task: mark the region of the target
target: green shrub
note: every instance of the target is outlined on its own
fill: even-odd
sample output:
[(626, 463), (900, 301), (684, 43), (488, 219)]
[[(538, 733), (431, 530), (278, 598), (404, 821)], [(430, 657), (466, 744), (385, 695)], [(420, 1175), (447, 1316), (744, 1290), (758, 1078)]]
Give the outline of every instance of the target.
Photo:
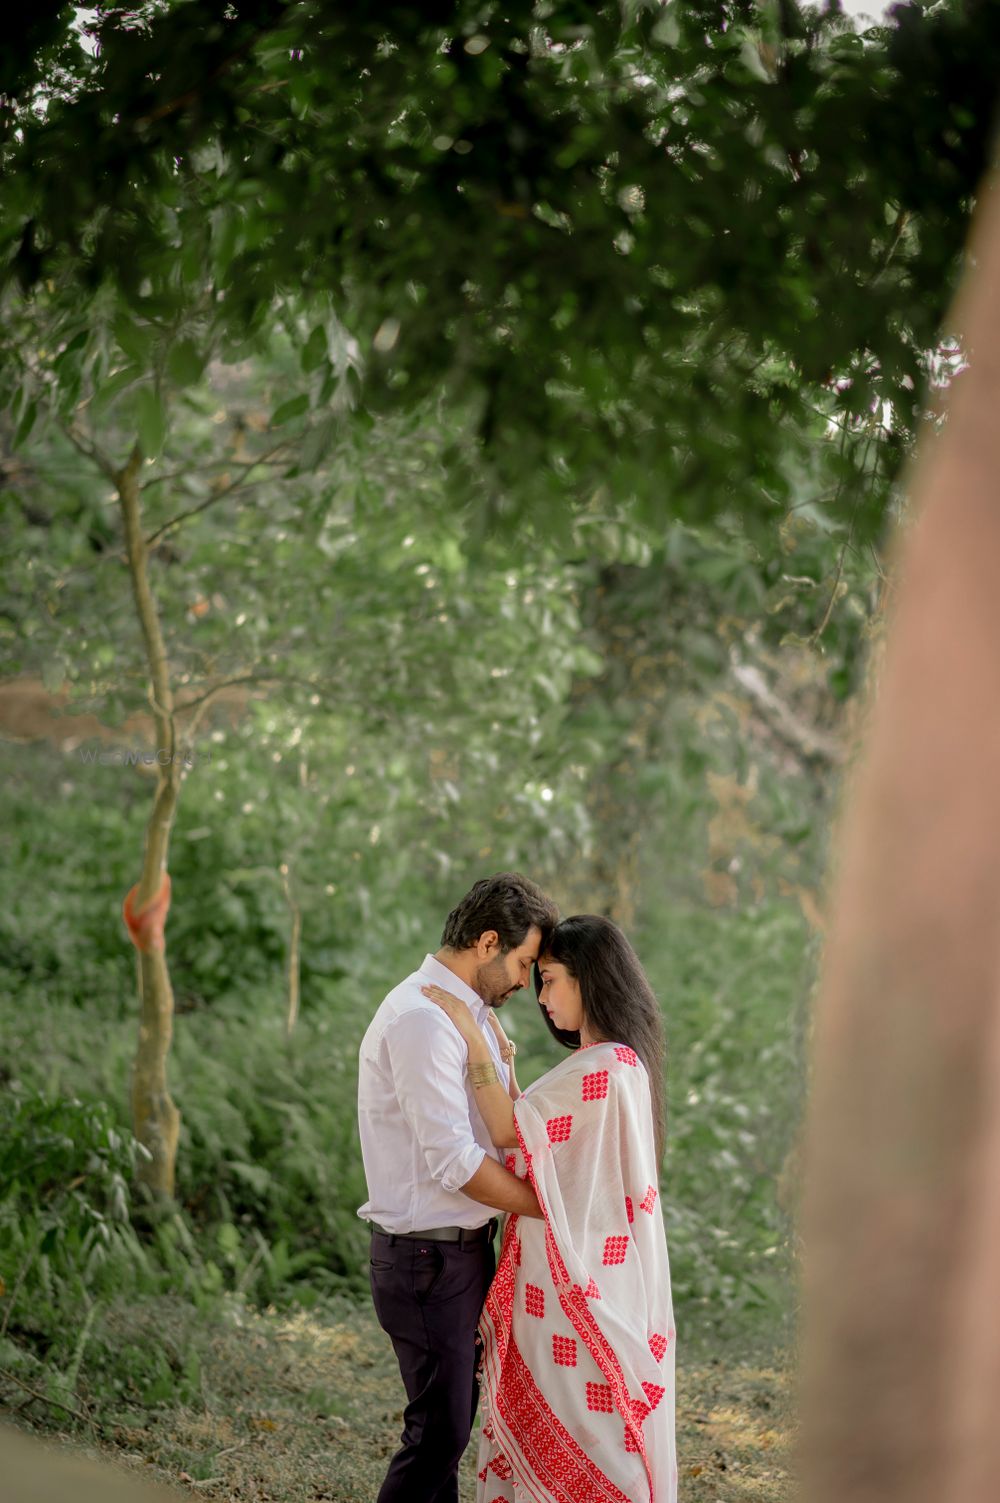
[(0, 1254), (9, 1277), (26, 1278), (25, 1263), (34, 1267), (39, 1285), (49, 1288), (55, 1279), (71, 1277), (92, 1281), (131, 1228), (129, 1198), (137, 1157), (143, 1151), (128, 1132), (121, 1129), (106, 1103), (65, 1098), (49, 1099), (37, 1093), (22, 1095), (7, 1092), (0, 1097)]
[(115, 1310), (140, 1298), (180, 1290), (190, 1308), (212, 1304), (220, 1281), (198, 1255), (190, 1235), (169, 1221), (149, 1227), (144, 1237), (134, 1224), (131, 1189), (141, 1148), (107, 1105), (99, 1101), (8, 1091), (0, 1095), (0, 1273), (5, 1297), (0, 1301), (1, 1367), (58, 1410), (63, 1419), (83, 1407), (102, 1409), (119, 1398), (141, 1403), (194, 1396), (197, 1371), (196, 1329), (191, 1325), (189, 1342), (179, 1352), (175, 1343), (168, 1349), (154, 1334), (133, 1349), (121, 1351), (115, 1333)]

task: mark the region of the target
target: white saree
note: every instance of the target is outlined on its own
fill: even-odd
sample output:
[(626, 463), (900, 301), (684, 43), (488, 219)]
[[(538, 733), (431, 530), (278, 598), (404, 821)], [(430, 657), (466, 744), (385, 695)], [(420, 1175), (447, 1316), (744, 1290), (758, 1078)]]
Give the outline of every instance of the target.
[(674, 1427), (674, 1333), (668, 1256), (658, 1191), (649, 1085), (645, 1069), (631, 1047), (606, 1043), (583, 1047), (525, 1091), (513, 1106), (520, 1148), (507, 1158), (507, 1167), (533, 1183), (546, 1219), (508, 1218), (497, 1268), (480, 1323), (483, 1346), (482, 1423), (476, 1503), (675, 1503), (677, 1488)]

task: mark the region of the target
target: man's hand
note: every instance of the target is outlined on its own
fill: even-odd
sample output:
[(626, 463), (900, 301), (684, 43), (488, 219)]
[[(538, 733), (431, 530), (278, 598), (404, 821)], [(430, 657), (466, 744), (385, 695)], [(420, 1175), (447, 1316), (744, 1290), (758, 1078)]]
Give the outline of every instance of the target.
[(487, 1156), (479, 1169), (462, 1188), (464, 1194), (476, 1201), (497, 1210), (514, 1212), (524, 1216), (542, 1219), (543, 1215), (534, 1191), (528, 1183), (519, 1179), (498, 1164), (495, 1159)]

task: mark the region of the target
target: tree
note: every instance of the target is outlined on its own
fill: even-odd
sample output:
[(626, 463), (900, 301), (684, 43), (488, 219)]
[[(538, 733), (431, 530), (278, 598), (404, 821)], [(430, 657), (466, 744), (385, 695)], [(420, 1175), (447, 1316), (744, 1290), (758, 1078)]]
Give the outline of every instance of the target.
[[(515, 576), (488, 549), (468, 557), (463, 519), (446, 506), (440, 439), (429, 412), (384, 419), (372, 432), (340, 412), (338, 446), (329, 451), (336, 414), (306, 412), (317, 391), (314, 329), (295, 325), (293, 338), (258, 339), (254, 364), (241, 370), (217, 364), (200, 380), (210, 330), (196, 359), (189, 338), (151, 323), (135, 323), (111, 297), (98, 324), (54, 288), (8, 331), (18, 351), (22, 467), (7, 483), (9, 541), (26, 559), (11, 581), (12, 637), (26, 666), (73, 685), (78, 700), (121, 718), (136, 708), (146, 682), (156, 730), (149, 757), (156, 779), (140, 881), (126, 901), (126, 919), (137, 947), (142, 1017), (132, 1087), (135, 1134), (149, 1154), (141, 1176), (157, 1195), (172, 1195), (179, 1120), (166, 1083), (174, 1001), (163, 930), (169, 899), (169, 845), (182, 788), (221, 694), (239, 686), (277, 701), (266, 734), (258, 727), (255, 784), (261, 783), (260, 755), (292, 759), (302, 786), (290, 795), (279, 785), (258, 800), (272, 806), (273, 873), (285, 890), (292, 917), (289, 1008), (293, 1008), (301, 906), (291, 881), (320, 884), (321, 842), (307, 836), (363, 748), (384, 740), (380, 760), (391, 781), (433, 777), (457, 800), (456, 758), (499, 792), (516, 784), (559, 704), (561, 679), (586, 667), (587, 649), (573, 643), (576, 620), (570, 585), (541, 554), (523, 559)], [(73, 453), (90, 469), (63, 495), (59, 488)], [(447, 719), (461, 705), (464, 746), (451, 746)], [(538, 614), (511, 608), (534, 590), (546, 600)], [(105, 500), (114, 500), (121, 522), (107, 515)]]
[[(843, 449), (825, 468), (817, 494), (851, 520), (859, 537), (876, 535), (902, 455), (915, 431), (927, 368), (960, 250), (963, 226), (989, 146), (1000, 43), (995, 0), (973, 6), (899, 7), (895, 25), (856, 37), (836, 11), (733, 0), (631, 7), (512, 4), (499, 13), (460, 3), (415, 11), (380, 5), (347, 16), (327, 3), (213, 2), (100, 12), (93, 29), (96, 57), (72, 47), (69, 12), (43, 29), (33, 21), (11, 46), (4, 216), (8, 277), (29, 292), (57, 273), (70, 275), (85, 300), (112, 281), (134, 307), (183, 304), (188, 270), (212, 263), (219, 285), (214, 311), (240, 336), (268, 318), (285, 288), (330, 295), (359, 349), (358, 371), (370, 405), (411, 405), (444, 388), (468, 425), (450, 460), (458, 495), (486, 488), (489, 518), (534, 517), (551, 529), (574, 496), (631, 497), (650, 515), (701, 519), (728, 508), (773, 530), (788, 498), (788, 458), (807, 453), (830, 414), (847, 419)], [(875, 466), (860, 463), (876, 418)]]
[(983, 1503), (994, 1495), (1000, 1450), (995, 1420), (1000, 1344), (991, 1311), (1000, 1243), (1000, 1115), (996, 1087), (1000, 1040), (996, 947), (1000, 878), (1000, 806), (996, 783), (996, 748), (1000, 741), (1000, 696), (994, 648), (999, 628), (995, 564), (1000, 544), (995, 492), (1000, 453), (995, 415), (1000, 393), (1000, 192), (994, 176), (982, 195), (969, 251), (969, 271), (948, 323), (961, 333), (970, 364), (953, 385), (939, 431), (927, 438), (911, 477), (913, 523), (897, 541), (898, 581), (877, 696), (840, 841), (833, 914), (816, 1023), (806, 1203), (805, 1488), (810, 1499), (919, 1503), (948, 1496)]
[[(203, 715), (223, 683), (279, 681), (314, 690), (308, 634), (345, 625), (340, 600), (294, 587), (279, 633), (242, 631), (235, 652), (210, 588), (190, 602), (200, 648), (168, 647), (148, 558), (167, 563), (180, 529), (279, 475), (299, 492), (280, 523), (256, 532), (251, 507), (219, 543), (243, 589), (263, 537), (282, 576), (291, 526), (302, 527), (349, 572), (350, 553), (325, 526), (326, 482), (353, 486), (351, 422), (433, 432), (436, 507), (461, 507), (461, 561), (475, 538), (514, 531), (571, 550), (581, 516), (662, 531), (664, 516), (719, 526), (770, 553), (789, 505), (811, 504), (848, 548), (877, 534), (901, 454), (913, 435), (965, 211), (985, 152), (994, 85), (991, 4), (962, 16), (905, 9), (895, 30), (854, 37), (834, 14), (733, 3), (586, 13), (557, 2), (543, 19), (526, 3), (486, 17), (464, 5), (411, 13), (388, 7), (345, 18), (326, 4), (211, 4), (100, 13), (92, 56), (75, 43), (69, 15), (32, 22), (10, 51), (3, 185), (6, 331), (0, 375), (22, 446), (47, 403), (60, 415), (66, 435), (116, 489), (164, 757), (180, 744), (172, 696), (183, 685), (185, 709)], [(220, 453), (202, 432), (208, 474), (154, 468), (184, 394), (268, 349), (286, 360), (287, 388), (269, 405), (273, 450), (239, 435)], [(365, 684), (398, 690), (420, 644), (391, 610), (350, 659)], [(140, 912), (160, 892), (180, 773), (162, 771), (135, 905)], [(162, 1061), (170, 1005), (165, 960), (142, 958), (144, 984), (157, 999), (154, 1059)], [(941, 109), (914, 104), (908, 62), (941, 82)], [(918, 121), (936, 169), (914, 175), (909, 148)], [(171, 479), (187, 499), (156, 511), (146, 525), (151, 492)], [(195, 571), (206, 580), (218, 560), (194, 549)], [(171, 1132), (161, 1073), (152, 1087)], [(109, 525), (90, 502), (95, 538)], [(958, 113), (953, 68), (965, 68)], [(367, 511), (365, 543), (380, 536)], [(110, 412), (116, 440), (100, 442)]]

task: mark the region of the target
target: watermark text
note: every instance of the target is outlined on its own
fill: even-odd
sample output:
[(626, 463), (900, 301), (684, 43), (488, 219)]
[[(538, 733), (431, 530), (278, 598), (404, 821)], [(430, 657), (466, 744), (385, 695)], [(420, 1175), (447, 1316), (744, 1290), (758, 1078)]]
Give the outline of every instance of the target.
[(83, 764), (106, 766), (155, 766), (166, 767), (175, 763), (190, 768), (196, 764), (211, 764), (212, 752), (210, 747), (196, 752), (191, 749), (183, 749), (172, 752), (168, 749), (109, 748), (81, 747), (76, 750), (77, 757)]

